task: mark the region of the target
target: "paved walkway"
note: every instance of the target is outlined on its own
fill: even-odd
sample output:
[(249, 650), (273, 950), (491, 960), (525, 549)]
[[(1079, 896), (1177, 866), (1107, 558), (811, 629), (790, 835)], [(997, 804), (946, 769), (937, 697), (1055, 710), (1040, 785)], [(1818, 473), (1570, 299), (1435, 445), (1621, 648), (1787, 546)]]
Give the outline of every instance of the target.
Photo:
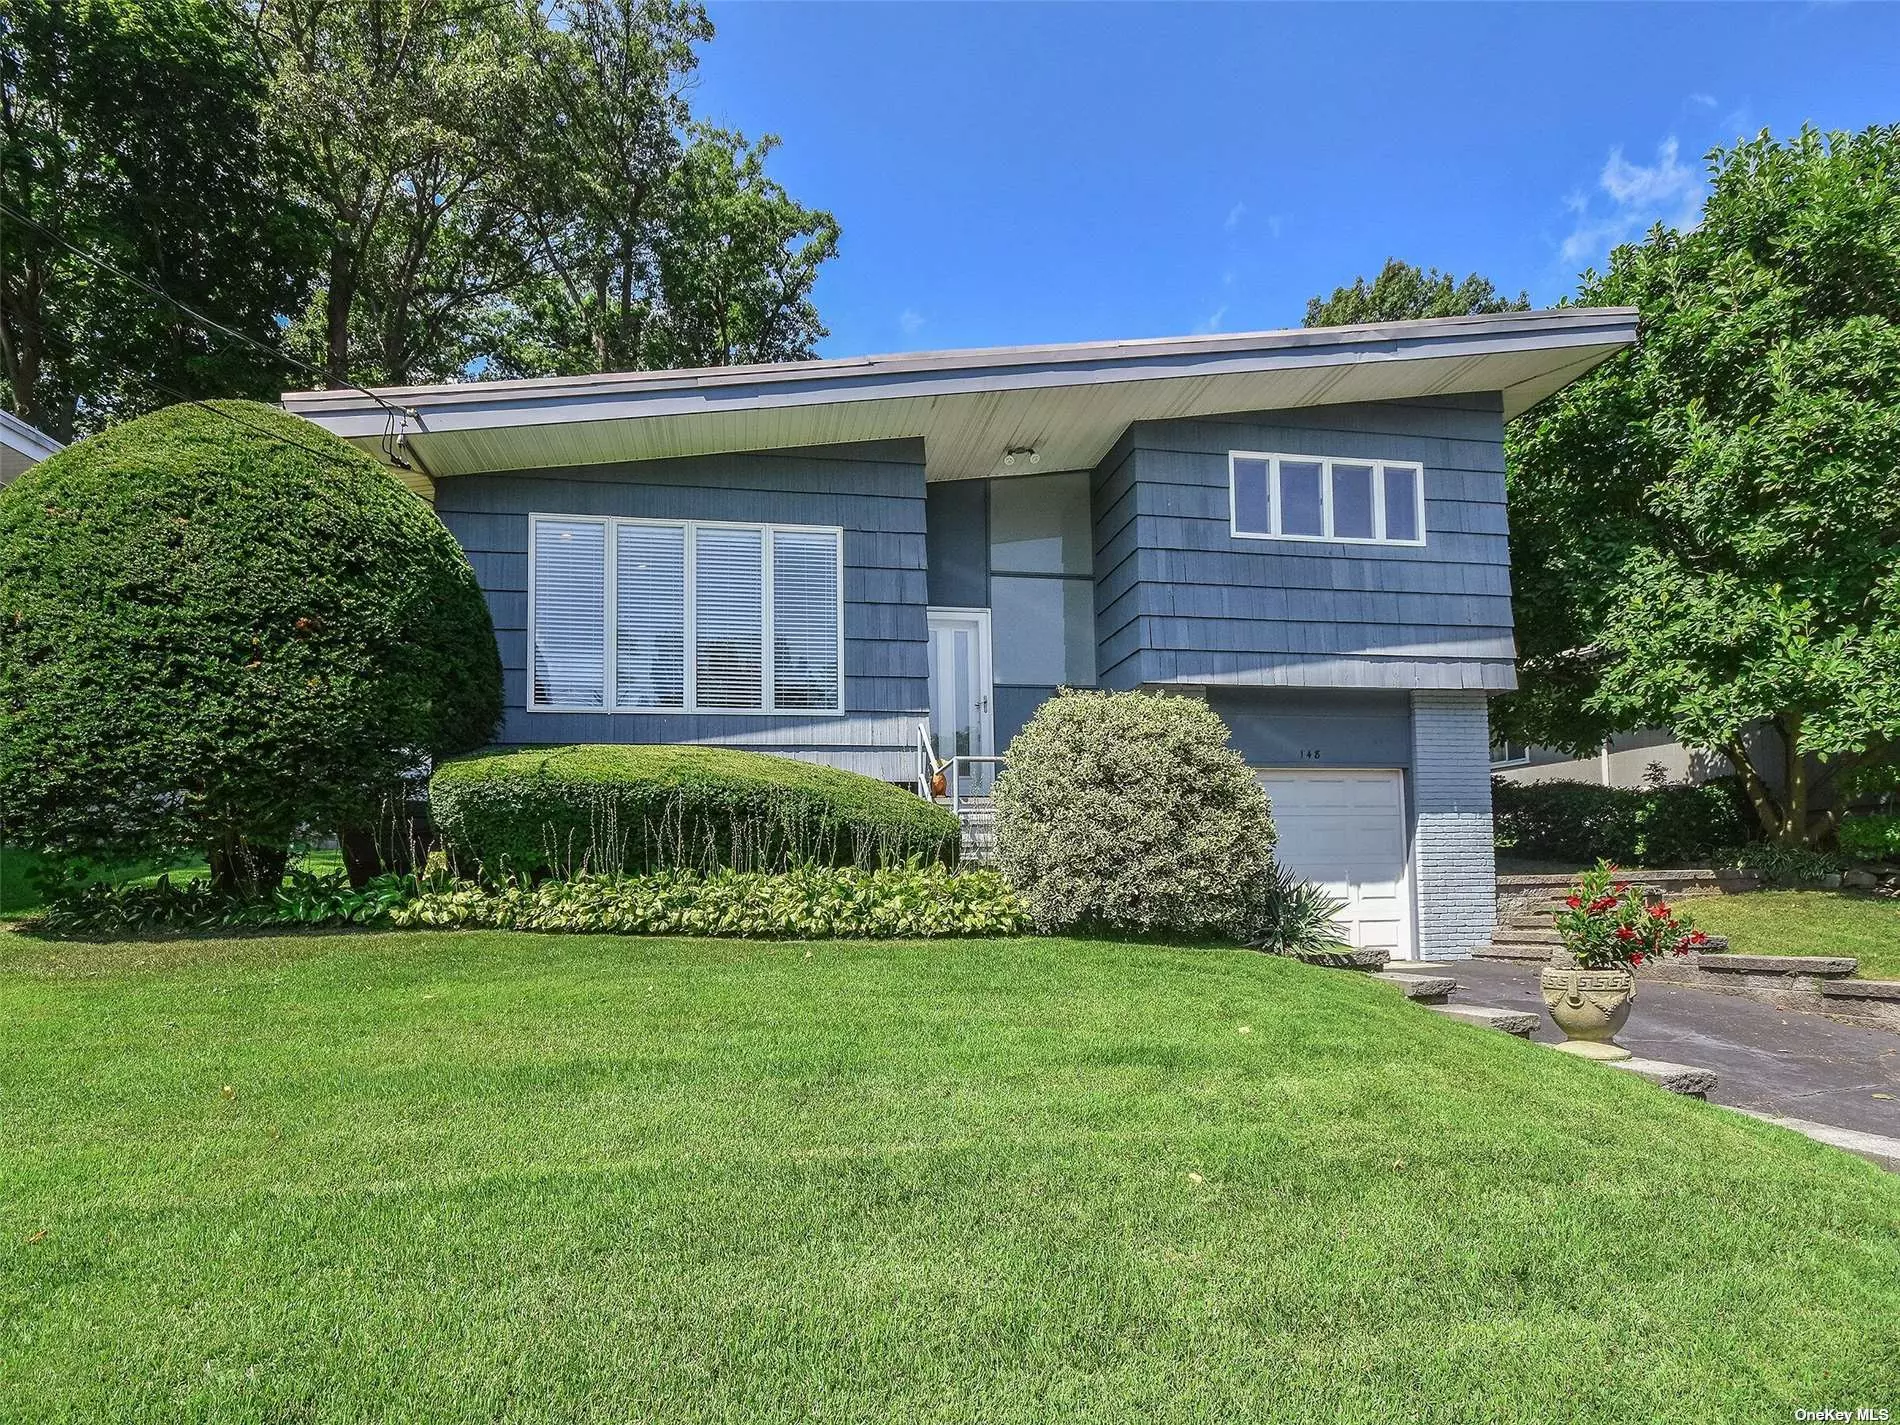
[[(1844, 1025), (1817, 1014), (1781, 1010), (1746, 998), (1651, 982), (1640, 982), (1634, 1012), (1618, 1041), (1638, 1056), (1715, 1070), (1720, 1080), (1709, 1101), (1772, 1116), (1793, 1118), (1900, 1139), (1900, 1032)], [(1537, 986), (1538, 965), (1470, 959), (1442, 967), (1461, 983), (1453, 1002), (1538, 1012), (1542, 1025), (1533, 1038), (1554, 1043), (1562, 1038), (1548, 1018)]]

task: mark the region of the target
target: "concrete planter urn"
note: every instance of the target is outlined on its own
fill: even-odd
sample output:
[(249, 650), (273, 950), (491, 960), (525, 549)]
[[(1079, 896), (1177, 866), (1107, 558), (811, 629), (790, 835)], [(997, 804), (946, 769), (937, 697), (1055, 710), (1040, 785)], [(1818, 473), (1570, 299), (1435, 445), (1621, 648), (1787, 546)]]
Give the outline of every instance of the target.
[(1629, 1051), (1611, 1042), (1629, 1018), (1635, 996), (1635, 980), (1631, 971), (1624, 968), (1585, 969), (1552, 964), (1541, 970), (1540, 982), (1543, 998), (1557, 1027), (1565, 1034), (1567, 1042), (1557, 1047), (1584, 1057), (1605, 1060), (1629, 1058)]

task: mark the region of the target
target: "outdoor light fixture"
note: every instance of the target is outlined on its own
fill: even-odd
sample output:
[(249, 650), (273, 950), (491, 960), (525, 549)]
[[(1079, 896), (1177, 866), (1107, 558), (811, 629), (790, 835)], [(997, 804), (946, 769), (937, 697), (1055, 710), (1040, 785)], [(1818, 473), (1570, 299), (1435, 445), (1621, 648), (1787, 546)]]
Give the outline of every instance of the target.
[(1023, 446), (1007, 448), (1002, 462), (1005, 468), (1014, 468), (1020, 463), (1032, 467), (1040, 464), (1040, 454), (1032, 447)]

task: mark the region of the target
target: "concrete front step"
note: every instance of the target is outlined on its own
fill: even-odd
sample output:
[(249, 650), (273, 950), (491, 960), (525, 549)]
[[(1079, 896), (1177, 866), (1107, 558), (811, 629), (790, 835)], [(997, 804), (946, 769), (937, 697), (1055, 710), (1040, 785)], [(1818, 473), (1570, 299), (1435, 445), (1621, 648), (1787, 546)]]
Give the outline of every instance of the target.
[(1399, 989), (1407, 999), (1426, 1004), (1443, 1004), (1459, 987), (1458, 982), (1450, 976), (1388, 971), (1373, 972), (1371, 978)]
[(1526, 944), (1505, 942), (1491, 944), (1474, 948), (1471, 953), (1473, 958), (1479, 959), (1534, 963), (1547, 962), (1551, 957), (1552, 946), (1547, 944)]
[(1498, 1030), (1527, 1040), (1541, 1022), (1538, 1014), (1485, 1007), (1441, 1004), (1427, 1006), (1433, 1012), (1476, 1027)]

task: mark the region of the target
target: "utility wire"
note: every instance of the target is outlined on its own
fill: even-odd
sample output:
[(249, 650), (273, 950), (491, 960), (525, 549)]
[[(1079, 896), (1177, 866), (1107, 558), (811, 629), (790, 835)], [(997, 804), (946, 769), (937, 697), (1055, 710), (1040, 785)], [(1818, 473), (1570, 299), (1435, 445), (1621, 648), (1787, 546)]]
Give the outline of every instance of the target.
[[(39, 234), (85, 262), (164, 302), (207, 331), (214, 331), (248, 346), (270, 358), (298, 368), (327, 381), (329, 376), (322, 368), (270, 346), (204, 315), (157, 286), (127, 272), (110, 261), (79, 246), (1, 200), (0, 213)], [(345, 386), (364, 395), (394, 415), (405, 418), (414, 415), (412, 411), (395, 404), (368, 388), (346, 380)]]
[(150, 385), (156, 390), (180, 403), (193, 405), (251, 433), (275, 440), (321, 459), (341, 469), (354, 468), (334, 452), (300, 442), (284, 434), (250, 422), (201, 398), (190, 396), (156, 381), (150, 381)]

